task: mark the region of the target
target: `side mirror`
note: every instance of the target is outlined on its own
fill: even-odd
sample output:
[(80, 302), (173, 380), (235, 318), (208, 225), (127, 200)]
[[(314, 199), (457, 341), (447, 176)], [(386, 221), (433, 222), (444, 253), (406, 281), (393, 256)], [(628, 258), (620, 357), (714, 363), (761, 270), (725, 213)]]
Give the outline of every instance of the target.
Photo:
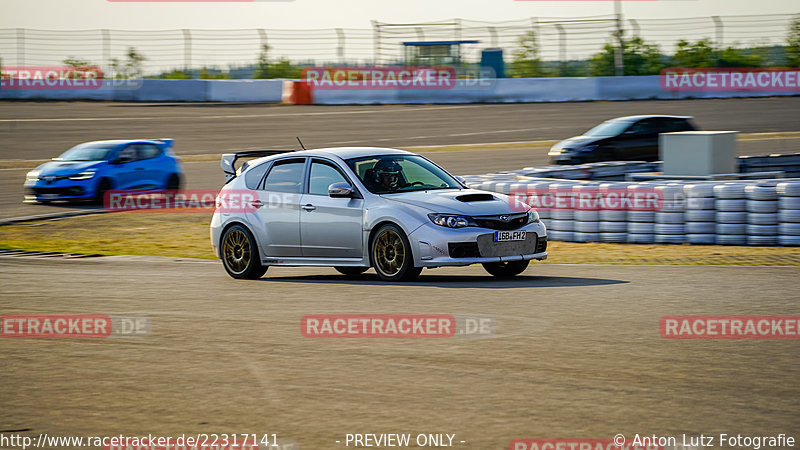
[(121, 156), (111, 161), (111, 164), (124, 164), (132, 161), (133, 159), (132, 157), (128, 156)]
[(464, 178), (460, 176), (455, 176), (455, 179), (460, 183), (465, 186), (466, 186), (466, 183)]
[(328, 193), (331, 198), (350, 198), (354, 195), (354, 190), (352, 186), (345, 182), (338, 182), (331, 184), (328, 188)]

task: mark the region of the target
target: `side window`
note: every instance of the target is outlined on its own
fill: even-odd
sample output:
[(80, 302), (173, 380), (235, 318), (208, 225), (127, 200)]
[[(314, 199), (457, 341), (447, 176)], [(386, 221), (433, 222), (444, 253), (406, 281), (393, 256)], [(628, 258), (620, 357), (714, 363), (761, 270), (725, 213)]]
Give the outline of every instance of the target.
[(341, 182), (348, 182), (347, 178), (331, 163), (317, 160), (313, 160), (311, 167), (309, 185), (309, 194), (316, 195), (328, 195), (328, 189), (331, 184)]
[(659, 123), (654, 119), (645, 119), (636, 123), (628, 129), (637, 135), (646, 135), (656, 133), (660, 131)]
[(257, 189), (270, 163), (266, 162), (261, 164), (246, 171), (245, 176), (245, 184), (248, 189)]
[(305, 159), (289, 159), (276, 162), (272, 167), (266, 178), (264, 190), (268, 191), (292, 193), (302, 193), (303, 179), (305, 164)]
[(128, 145), (121, 150), (118, 155), (116, 159), (122, 163), (131, 162), (136, 160), (137, 156), (137, 147), (134, 143), (134, 145)]
[(161, 148), (157, 146), (150, 144), (138, 144), (138, 159), (141, 160), (151, 159), (160, 156), (162, 152)]

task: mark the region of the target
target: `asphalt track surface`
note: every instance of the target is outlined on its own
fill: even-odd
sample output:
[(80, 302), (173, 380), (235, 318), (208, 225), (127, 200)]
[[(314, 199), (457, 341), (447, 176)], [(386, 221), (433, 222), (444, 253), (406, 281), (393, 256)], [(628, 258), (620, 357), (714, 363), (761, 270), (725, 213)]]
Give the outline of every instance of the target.
[[(298, 148), (295, 137), (300, 136), (307, 147), (344, 146), (376, 146), (401, 147), (551, 140), (561, 139), (579, 134), (605, 119), (632, 114), (678, 114), (695, 116), (696, 123), (703, 129), (736, 130), (746, 133), (759, 133), (800, 131), (797, 118), (800, 110), (800, 96), (757, 99), (560, 103), (488, 105), (287, 106), (268, 104), (165, 104), (60, 102), (0, 102), (0, 160), (18, 159), (27, 160), (52, 158), (76, 143), (111, 138), (171, 137), (176, 139), (176, 154), (181, 155), (213, 154), (256, 149)], [(464, 175), (514, 169), (547, 164), (546, 147), (505, 150), (487, 149), (423, 153), (456, 174)], [(0, 169), (0, 218), (52, 213), (85, 206), (64, 205), (50, 206), (22, 204), (24, 173), (29, 169)], [(186, 163), (188, 188), (219, 188), (222, 179), (217, 161)], [(741, 155), (800, 152), (800, 137), (746, 141), (738, 146)]]
[[(109, 339), (1, 339), (0, 344), (0, 420), (4, 430), (35, 437), (41, 433), (66, 436), (172, 436), (201, 433), (276, 433), (280, 439), (296, 441), (302, 449), (341, 449), (347, 433), (455, 433), (455, 449), (505, 449), (514, 438), (610, 438), (618, 433), (668, 436), (789, 434), (798, 437), (800, 353), (797, 340), (669, 340), (659, 337), (659, 319), (666, 314), (797, 314), (797, 267), (773, 267), (533, 265), (522, 276), (510, 281), (492, 281), (479, 266), (425, 271), (417, 283), (380, 283), (370, 271), (361, 279), (347, 278), (325, 268), (274, 268), (258, 281), (236, 281), (226, 276), (219, 262), (117, 257), (76, 260), (0, 257), (0, 311), (4, 314), (90, 313), (150, 317), (153, 332), (147, 337)], [(495, 318), (498, 329), (492, 337), (431, 339), (315, 339), (303, 337), (299, 322), (304, 315), (325, 313), (458, 314)]]
[(171, 137), (176, 139), (177, 154), (203, 154), (265, 148), (297, 148), (296, 136), (300, 136), (308, 148), (331, 146), (418, 146), (563, 139), (583, 132), (600, 122), (614, 117), (637, 114), (673, 114), (694, 116), (702, 130), (736, 130), (744, 133), (798, 131), (797, 113), (800, 109), (800, 96), (770, 98), (666, 101), (598, 102), (462, 105), (290, 106), (268, 104), (206, 104), (56, 103), (0, 102), (0, 159), (36, 159), (49, 158), (80, 142), (114, 138)]

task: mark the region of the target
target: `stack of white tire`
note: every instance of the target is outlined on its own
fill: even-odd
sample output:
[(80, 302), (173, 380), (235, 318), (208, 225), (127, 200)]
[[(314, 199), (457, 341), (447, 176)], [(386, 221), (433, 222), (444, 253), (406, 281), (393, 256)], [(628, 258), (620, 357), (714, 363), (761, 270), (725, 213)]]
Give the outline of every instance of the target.
[(772, 246), (777, 245), (778, 239), (778, 195), (774, 183), (749, 184), (745, 188), (746, 205), (748, 214), (746, 227), (747, 241), (748, 245)]
[(598, 227), (600, 241), (605, 242), (622, 243), (627, 241), (626, 235), (628, 226), (627, 217), (627, 210), (621, 207), (622, 203), (620, 198), (626, 195), (629, 183), (614, 182), (612, 183), (603, 183), (599, 185), (598, 194), (603, 200), (605, 207), (601, 207), (598, 212)]
[(714, 184), (710, 183), (686, 184), (683, 189), (687, 199), (686, 203), (685, 220), (686, 241), (692, 244), (716, 244), (716, 216), (714, 190)]
[(778, 216), (779, 220), (778, 231), (779, 229), (778, 241), (779, 245), (796, 246), (800, 245), (800, 181), (787, 181), (777, 184), (776, 191), (779, 197), (778, 202)]
[(732, 182), (728, 183), (717, 184), (714, 188), (714, 195), (716, 199), (716, 208), (717, 212), (716, 223), (717, 244), (726, 245), (746, 245), (747, 241), (747, 223), (748, 219), (747, 206), (747, 201), (745, 198), (745, 189), (746, 185), (743, 183)]
[[(570, 208), (562, 208), (557, 205), (549, 211), (550, 219), (550, 230), (548, 234), (553, 240), (564, 241), (574, 241), (574, 210)], [(566, 191), (571, 190), (575, 183), (555, 183), (549, 185), (549, 191), (555, 198), (564, 197)]]
[(677, 244), (685, 242), (685, 212), (686, 198), (682, 184), (676, 183), (668, 183), (670, 184), (660, 185), (655, 187), (655, 191), (660, 193), (660, 198), (662, 202), (662, 207), (655, 215), (655, 224), (654, 228), (655, 238), (655, 243), (668, 243)]
[(581, 204), (581, 195), (595, 198), (598, 191), (598, 185), (594, 184), (582, 184), (571, 187), (577, 201), (577, 207), (574, 212), (574, 225), (573, 240), (576, 242), (600, 242), (600, 233), (599, 210), (590, 206), (585, 204)]
[[(627, 242), (628, 220), (628, 207), (612, 209), (601, 209), (599, 216), (600, 221), (599, 224), (600, 238), (601, 242), (614, 243), (623, 243)], [(605, 183), (600, 185), (599, 192), (607, 202), (610, 200), (609, 191), (618, 194), (620, 204), (624, 206), (624, 202), (620, 199), (629, 195), (628, 190), (632, 183)]]
[[(631, 243), (646, 244), (650, 244), (654, 243), (655, 239), (654, 231), (655, 227), (655, 217), (656, 211), (652, 208), (645, 207), (627, 211), (627, 242)], [(652, 195), (655, 185), (642, 183), (628, 185), (628, 190), (633, 197)]]

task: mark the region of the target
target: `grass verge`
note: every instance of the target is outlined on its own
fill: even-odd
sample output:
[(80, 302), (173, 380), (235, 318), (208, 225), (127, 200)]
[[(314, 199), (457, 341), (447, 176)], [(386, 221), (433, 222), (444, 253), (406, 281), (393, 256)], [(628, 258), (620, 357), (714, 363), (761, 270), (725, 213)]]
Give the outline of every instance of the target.
[[(32, 222), (23, 224), (0, 227), (0, 248), (21, 250), (110, 255), (149, 255), (214, 259), (209, 240), (210, 214), (204, 213), (117, 213)], [(557, 264), (615, 264), (638, 265), (660, 264), (681, 265), (735, 265), (756, 266), (783, 265), (800, 266), (800, 248), (788, 247), (705, 246), (683, 245), (645, 245), (551, 242), (548, 249), (549, 259), (544, 263)]]

